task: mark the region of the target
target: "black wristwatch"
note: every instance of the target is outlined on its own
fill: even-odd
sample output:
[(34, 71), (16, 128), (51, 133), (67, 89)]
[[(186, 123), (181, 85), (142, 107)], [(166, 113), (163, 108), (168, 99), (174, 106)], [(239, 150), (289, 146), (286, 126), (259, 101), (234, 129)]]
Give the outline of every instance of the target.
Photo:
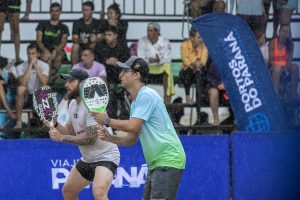
[(108, 117), (106, 117), (104, 121), (104, 125), (107, 127), (109, 127), (110, 122), (110, 118)]

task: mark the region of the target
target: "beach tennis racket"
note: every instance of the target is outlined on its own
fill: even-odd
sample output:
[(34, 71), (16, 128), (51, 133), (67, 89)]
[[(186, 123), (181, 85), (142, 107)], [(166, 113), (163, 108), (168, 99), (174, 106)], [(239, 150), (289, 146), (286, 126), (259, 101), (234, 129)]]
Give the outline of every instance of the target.
[(80, 94), (84, 105), (89, 111), (98, 112), (105, 112), (109, 99), (109, 95), (107, 86), (103, 79), (99, 77), (92, 77), (83, 81), (80, 88)]
[(47, 120), (50, 121), (50, 122), (53, 127), (53, 121), (55, 118), (57, 114), (58, 110), (58, 104), (56, 96), (56, 93), (53, 92), (50, 87), (46, 86), (44, 86), (34, 91), (33, 96), (33, 106), (36, 113), (39, 117), (41, 121)]

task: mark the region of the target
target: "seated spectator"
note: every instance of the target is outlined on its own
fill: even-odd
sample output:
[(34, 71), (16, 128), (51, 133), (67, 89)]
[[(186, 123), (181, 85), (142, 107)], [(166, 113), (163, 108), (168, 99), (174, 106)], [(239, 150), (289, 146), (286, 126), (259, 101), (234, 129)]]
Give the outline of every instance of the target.
[(15, 113), (13, 113), (7, 101), (6, 92), (5, 92), (8, 87), (12, 87), (11, 88), (15, 85), (16, 71), (14, 64), (15, 64), (15, 60), (6, 58), (1, 56), (0, 57), (0, 108), (2, 104), (3, 106), (6, 110), (8, 115), (11, 119), (15, 119), (16, 117)]
[(81, 49), (83, 49), (87, 47), (94, 49), (96, 45), (97, 41), (98, 41), (102, 39), (102, 35), (100, 32), (100, 25), (98, 20), (94, 18), (93, 17), (94, 7), (94, 3), (91, 1), (86, 1), (82, 3), (82, 10), (83, 18), (81, 18), (73, 23), (72, 36), (72, 40), (73, 44), (71, 54), (71, 61), (72, 65), (76, 64), (76, 63), (80, 62), (79, 56), (80, 58)]
[(213, 12), (215, 12), (224, 13), (226, 10), (226, 3), (222, 0), (217, 0), (219, 1), (215, 1), (213, 5)]
[(16, 103), (16, 115), (17, 113), (16, 119), (17, 119), (15, 128), (22, 128), (21, 114), (22, 116), (22, 110), (24, 106), (28, 107), (32, 107), (32, 95), (34, 91), (42, 86), (47, 85), (49, 74), (49, 68), (48, 64), (38, 59), (40, 52), (37, 43), (30, 43), (27, 48), (27, 52), (28, 60), (21, 64), (16, 67), (17, 73), (17, 77), (19, 81), (19, 84), (17, 88)]
[(61, 22), (59, 18), (61, 13), (61, 5), (56, 2), (50, 5), (50, 16), (51, 16), (49, 21), (41, 21), (38, 25), (36, 29), (37, 37), (37, 43), (41, 52), (40, 59), (48, 63), (50, 70), (50, 80), (53, 81), (55, 80), (58, 71), (66, 57), (64, 50), (65, 45), (66, 45), (69, 34), (69, 30), (67, 26)]
[(129, 105), (126, 99), (127, 93), (125, 89), (120, 86), (119, 74), (121, 73), (121, 69), (117, 65), (117, 61), (124, 62), (130, 57), (129, 49), (126, 44), (122, 43), (118, 43), (117, 34), (117, 28), (113, 26), (109, 26), (105, 31), (105, 36), (103, 41), (98, 42), (94, 50), (96, 59), (99, 63), (103, 63), (106, 69), (107, 75), (107, 83), (109, 91), (109, 102), (107, 106), (107, 111), (109, 115), (115, 118), (126, 119), (129, 115)]
[(74, 69), (81, 69), (87, 72), (90, 78), (91, 77), (99, 77), (106, 81), (107, 76), (105, 67), (104, 66), (104, 65), (98, 62), (94, 61), (95, 58), (93, 50), (94, 49), (88, 48), (81, 50), (81, 62), (74, 65), (73, 68)]
[(276, 12), (275, 14), (278, 18), (278, 22), (276, 27), (274, 27), (274, 33), (276, 34), (278, 24), (279, 25), (286, 24), (290, 25), (291, 20), (292, 16), (294, 10), (298, 9), (298, 0), (276, 0), (275, 5), (276, 3)]
[[(217, 127), (220, 123), (219, 115), (218, 111), (219, 107), (219, 103), (220, 101), (224, 102), (228, 102), (229, 98), (227, 95), (224, 84), (221, 80), (220, 76), (215, 65), (212, 63), (209, 68), (207, 76), (208, 80), (208, 88), (209, 102), (212, 112), (213, 117), (213, 121), (212, 125)], [(231, 108), (229, 106), (229, 117), (222, 121), (222, 124), (233, 124), (234, 122), (234, 118), (233, 113)]]
[(190, 29), (189, 36), (190, 38), (183, 42), (180, 49), (181, 56), (183, 63), (182, 68), (180, 72), (179, 77), (184, 86), (185, 90), (186, 98), (186, 103), (191, 104), (195, 104), (190, 96), (190, 89), (192, 84), (195, 84), (196, 91), (197, 111), (198, 117), (200, 117), (201, 102), (203, 101), (202, 94), (205, 93), (206, 85), (203, 81), (206, 79), (205, 74), (208, 57), (208, 51), (199, 33), (193, 28)]
[(174, 86), (173, 73), (171, 67), (171, 46), (169, 40), (161, 36), (160, 32), (161, 28), (159, 23), (155, 22), (150, 22), (147, 27), (147, 35), (138, 40), (138, 44), (137, 55), (145, 60), (149, 63), (150, 70), (150, 74), (163, 74), (164, 99), (164, 103), (170, 103), (171, 97), (174, 93)]
[(269, 59), (270, 61), (269, 52), (269, 44), (266, 39), (266, 35), (265, 30), (264, 28), (259, 29), (261, 30), (256, 31), (255, 36), (257, 42), (264, 59), (265, 62), (268, 67), (269, 65)]
[(267, 19), (265, 14), (265, 10), (263, 4), (263, 0), (250, 0), (252, 1), (246, 0), (239, 0), (236, 5), (237, 7), (237, 12), (236, 10), (237, 16), (238, 16), (246, 22), (249, 26), (254, 34), (259, 29), (266, 26)]
[(284, 24), (280, 26), (278, 36), (271, 40), (269, 45), (270, 63), (270, 69), (272, 78), (276, 93), (278, 94), (278, 92), (280, 85), (280, 80), (283, 75), (290, 75), (290, 81), (291, 85), (289, 93), (290, 93), (290, 99), (291, 101), (299, 99), (297, 92), (298, 87), (299, 73), (299, 67), (296, 63), (292, 63), (294, 50), (294, 45), (291, 39), (291, 29), (289, 24)]
[(118, 4), (114, 2), (114, 3), (110, 5), (107, 9), (107, 19), (105, 20), (100, 21), (100, 25), (101, 33), (104, 34), (106, 29), (109, 27), (107, 26), (113, 26), (117, 28), (118, 40), (119, 43), (124, 43), (122, 44), (127, 45), (127, 37), (126, 37), (128, 26), (128, 22), (124, 20), (120, 19), (122, 14)]
[(15, 58), (17, 63), (23, 62), (22, 61), (20, 57), (20, 39), (19, 22), (19, 18), (20, 10), (21, 0), (1, 0), (0, 3), (0, 48), (1, 50), (2, 37), (2, 33), (4, 29), (4, 24), (7, 18), (9, 21), (10, 27), (13, 43), (14, 41), (15, 49)]
[(213, 9), (213, 5), (215, 0), (189, 0), (190, 3), (189, 8), (190, 6), (189, 12), (189, 16), (191, 16), (193, 18), (209, 13), (211, 13)]
[(209, 103), (212, 111), (213, 119), (213, 125), (216, 126), (220, 123), (218, 110), (219, 106), (219, 93), (221, 92), (225, 92), (225, 88), (223, 83), (217, 70), (215, 65), (213, 64), (212, 63), (208, 71), (208, 87)]

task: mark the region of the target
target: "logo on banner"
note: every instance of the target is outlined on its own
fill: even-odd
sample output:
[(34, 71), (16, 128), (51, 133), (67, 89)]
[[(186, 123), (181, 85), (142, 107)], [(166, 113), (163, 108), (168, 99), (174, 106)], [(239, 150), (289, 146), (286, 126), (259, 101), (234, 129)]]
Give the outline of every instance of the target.
[(254, 86), (254, 81), (252, 80), (252, 76), (250, 72), (247, 64), (236, 39), (234, 36), (232, 31), (231, 31), (228, 36), (223, 40), (228, 43), (230, 49), (232, 54), (234, 54), (234, 57), (232, 59), (228, 64), (233, 76), (239, 90), (239, 92), (242, 102), (244, 105), (244, 109), (246, 113), (247, 113), (254, 110), (258, 108), (263, 104), (258, 96), (258, 92), (256, 88)]
[[(122, 167), (123, 166), (118, 167), (115, 175), (112, 184), (115, 188), (125, 188), (123, 187), (132, 188), (137, 188), (141, 187), (141, 185), (145, 184), (145, 181), (147, 176), (148, 168), (147, 164), (142, 164), (139, 168), (138, 166)], [(71, 169), (74, 165), (76, 165), (77, 160), (76, 159), (70, 160), (65, 159), (63, 160), (58, 159), (56, 160), (51, 160), (51, 169), (52, 185), (52, 189), (57, 190), (57, 189), (61, 189), (63, 185), (66, 181)], [(89, 189), (89, 186), (85, 187)]]

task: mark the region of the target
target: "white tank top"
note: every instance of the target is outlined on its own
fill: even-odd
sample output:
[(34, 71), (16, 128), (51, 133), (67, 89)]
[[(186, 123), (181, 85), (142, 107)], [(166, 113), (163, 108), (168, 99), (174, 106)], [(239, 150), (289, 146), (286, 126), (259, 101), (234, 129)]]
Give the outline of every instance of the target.
[[(80, 151), (82, 155), (81, 160), (88, 163), (92, 163), (100, 161), (109, 161), (113, 162), (117, 165), (119, 165), (120, 158), (120, 154), (117, 145), (109, 142), (104, 141), (98, 138), (97, 138), (94, 144), (85, 146), (79, 146)], [(69, 105), (69, 115), (67, 123), (71, 123), (76, 134), (77, 135), (84, 131), (85, 127), (97, 124), (97, 123), (91, 115), (83, 105), (82, 100), (78, 105), (76, 100), (74, 98)], [(111, 128), (107, 129), (112, 132)]]

